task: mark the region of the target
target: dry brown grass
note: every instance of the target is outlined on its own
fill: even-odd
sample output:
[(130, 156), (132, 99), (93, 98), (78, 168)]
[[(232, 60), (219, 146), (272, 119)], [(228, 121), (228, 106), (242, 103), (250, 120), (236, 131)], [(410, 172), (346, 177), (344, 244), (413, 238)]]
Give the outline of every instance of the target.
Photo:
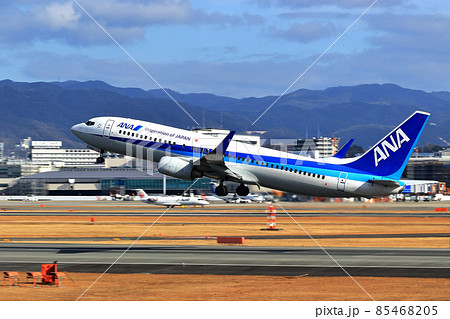
[[(194, 237), (239, 236), (276, 236), (269, 239), (250, 239), (246, 241), (246, 245), (283, 246), (317, 246), (311, 239), (285, 239), (280, 236), (293, 235), (307, 235), (301, 228), (288, 217), (278, 217), (277, 222), (277, 227), (283, 230), (277, 232), (261, 231), (266, 225), (266, 219), (261, 217), (183, 217), (164, 216), (152, 227), (146, 232), (144, 236), (161, 238), (161, 240), (142, 240), (138, 244), (215, 245), (215, 240), (194, 239)], [(105, 238), (110, 238), (109, 242), (102, 241), (101, 243), (119, 243), (110, 239), (124, 237), (138, 238), (158, 217), (113, 217), (109, 216), (95, 217), (95, 222), (90, 222), (90, 217), (76, 216), (0, 216), (0, 239), (5, 239), (13, 241), (18, 238), (36, 238), (45, 243), (46, 239), (71, 237), (65, 242), (80, 242), (76, 237)], [(304, 217), (295, 219), (311, 236), (324, 235), (390, 234), (398, 234), (449, 233), (450, 224), (447, 218), (438, 217), (434, 218), (394, 217)], [(419, 237), (415, 238), (334, 238), (316, 239), (322, 246), (350, 247), (422, 247), (445, 248), (450, 247), (450, 239), (446, 237)], [(179, 238), (179, 240), (164, 240), (164, 238)], [(120, 241), (121, 244), (128, 244), (132, 241)]]
[[(205, 300), (263, 300), (357, 300), (366, 301), (371, 299), (348, 277), (287, 277), (192, 275), (116, 274), (106, 274), (85, 294), (81, 300), (102, 300), (175, 301), (184, 300), (188, 301)], [(450, 279), (392, 278), (355, 277), (359, 284), (376, 300), (399, 300), (403, 301), (412, 300), (450, 300)], [(23, 285), (19, 287), (0, 287), (0, 300), (7, 301), (16, 300), (23, 301), (46, 300), (50, 301), (63, 300), (75, 300), (98, 278), (99, 274), (68, 273), (69, 277), (65, 288), (50, 286), (35, 288), (29, 285)]]

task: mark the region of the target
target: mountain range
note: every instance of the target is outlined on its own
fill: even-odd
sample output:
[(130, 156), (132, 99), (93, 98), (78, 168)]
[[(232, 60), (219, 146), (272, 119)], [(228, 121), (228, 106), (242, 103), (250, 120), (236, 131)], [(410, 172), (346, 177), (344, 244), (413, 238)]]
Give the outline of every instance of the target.
[(145, 120), (187, 129), (199, 126), (231, 129), (243, 133), (247, 131), (267, 131), (261, 138), (301, 138), (319, 136), (341, 137), (342, 143), (351, 138), (355, 138), (355, 144), (366, 148), (385, 136), (391, 129), (400, 123), (416, 110), (431, 112), (431, 116), (418, 145), (423, 145), (427, 143), (442, 144), (437, 135), (450, 141), (450, 92), (429, 92), (404, 88), (394, 84), (366, 84), (354, 86), (333, 87), (322, 90), (301, 89), (285, 95), (253, 125), (254, 121), (276, 100), (277, 96), (269, 96), (258, 98), (235, 98), (203, 93), (182, 94), (171, 90), (167, 90), (197, 122), (193, 120), (161, 90), (144, 90), (137, 88), (118, 88), (101, 81), (35, 82), (31, 83), (2, 80), (0, 84), (0, 142), (4, 142), (7, 149), (17, 144), (20, 139), (30, 137), (34, 140), (62, 140), (65, 147), (84, 147), (82, 143), (75, 138), (69, 130), (72, 125), (96, 116), (119, 116)]

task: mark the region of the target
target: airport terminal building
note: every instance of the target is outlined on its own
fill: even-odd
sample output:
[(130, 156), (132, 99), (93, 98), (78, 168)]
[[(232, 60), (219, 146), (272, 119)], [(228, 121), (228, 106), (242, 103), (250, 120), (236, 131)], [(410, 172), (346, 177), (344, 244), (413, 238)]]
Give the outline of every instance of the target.
[(154, 194), (181, 194), (193, 184), (190, 189), (196, 194), (208, 193), (211, 192), (210, 179), (206, 178), (198, 179), (194, 184), (194, 181), (187, 181), (166, 176), (156, 172), (150, 175), (145, 172), (131, 168), (62, 168), (58, 171), (53, 171), (40, 173), (23, 177), (12, 187), (6, 190), (6, 195), (23, 194), (31, 194), (45, 196), (76, 196), (80, 195), (89, 196), (102, 196), (114, 194), (124, 195), (132, 192), (136, 189), (144, 189), (146, 192)]

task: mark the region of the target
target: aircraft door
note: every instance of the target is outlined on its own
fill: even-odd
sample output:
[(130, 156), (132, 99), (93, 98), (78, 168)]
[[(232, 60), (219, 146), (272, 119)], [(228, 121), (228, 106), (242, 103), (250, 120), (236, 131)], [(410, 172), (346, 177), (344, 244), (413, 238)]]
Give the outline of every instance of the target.
[(345, 191), (345, 185), (347, 180), (348, 174), (349, 173), (341, 172), (338, 179), (337, 186), (337, 190), (341, 191)]
[(110, 133), (114, 123), (114, 120), (108, 120), (105, 125), (103, 133), (104, 138), (105, 137), (109, 137), (110, 135)]

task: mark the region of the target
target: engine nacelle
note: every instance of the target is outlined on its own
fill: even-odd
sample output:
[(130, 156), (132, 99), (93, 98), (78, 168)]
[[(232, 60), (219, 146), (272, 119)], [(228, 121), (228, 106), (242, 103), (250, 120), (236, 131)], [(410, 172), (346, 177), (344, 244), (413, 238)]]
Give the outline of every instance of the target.
[(158, 171), (163, 174), (182, 179), (187, 180), (193, 180), (196, 178), (200, 178), (204, 176), (201, 171), (194, 167), (193, 163), (191, 161), (176, 157), (165, 156), (161, 158), (158, 164)]

